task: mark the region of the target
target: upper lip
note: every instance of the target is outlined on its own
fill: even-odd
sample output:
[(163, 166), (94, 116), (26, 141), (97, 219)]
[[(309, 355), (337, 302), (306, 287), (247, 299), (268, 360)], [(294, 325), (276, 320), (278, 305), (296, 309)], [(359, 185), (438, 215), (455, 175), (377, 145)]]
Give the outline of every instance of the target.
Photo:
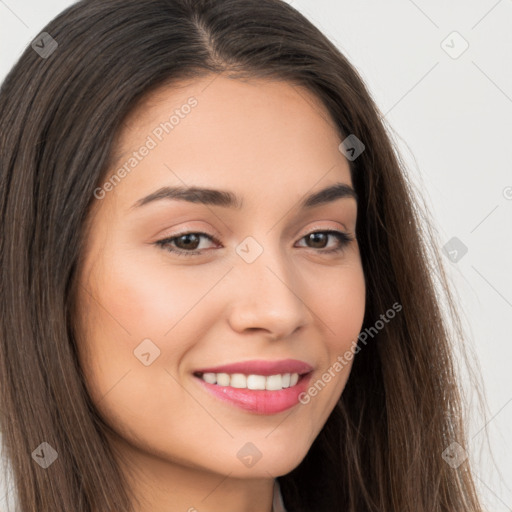
[(247, 375), (253, 374), (266, 376), (279, 374), (296, 373), (300, 375), (308, 373), (313, 370), (312, 366), (306, 362), (294, 359), (284, 359), (282, 360), (253, 360), (233, 363), (220, 366), (204, 368), (196, 370), (195, 373), (226, 373), (230, 374), (239, 373)]

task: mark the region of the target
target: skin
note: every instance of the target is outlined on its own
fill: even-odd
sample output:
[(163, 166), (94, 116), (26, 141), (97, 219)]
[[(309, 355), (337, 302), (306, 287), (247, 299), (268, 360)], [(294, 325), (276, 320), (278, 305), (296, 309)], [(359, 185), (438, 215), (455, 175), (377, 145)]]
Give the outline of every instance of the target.
[[(116, 433), (110, 440), (137, 500), (136, 509), (141, 512), (222, 511), (271, 512), (274, 478), (288, 473), (301, 463), (342, 393), (352, 366), (350, 361), (305, 405), (299, 404), (280, 413), (264, 415), (240, 409), (207, 393), (192, 374), (198, 368), (247, 360), (296, 358), (314, 366), (312, 384), (352, 345), (362, 327), (365, 305), (365, 282), (357, 240), (350, 241), (339, 253), (324, 253), (340, 244), (332, 234), (314, 243), (307, 234), (332, 229), (355, 235), (357, 204), (353, 198), (343, 198), (307, 211), (297, 209), (303, 197), (338, 182), (352, 185), (348, 162), (338, 148), (342, 140), (326, 110), (315, 96), (304, 89), (280, 81), (256, 80), (242, 81), (213, 75), (161, 89), (148, 97), (127, 120), (118, 140), (119, 159), (106, 176), (110, 177), (169, 115), (194, 95), (199, 103), (159, 143), (147, 156), (111, 190), (95, 202), (91, 216), (79, 287), (80, 357), (89, 392), (101, 415)], [(136, 201), (163, 186), (191, 185), (230, 190), (243, 198), (242, 210), (166, 199), (131, 209)], [(195, 246), (182, 238), (171, 245), (184, 250), (200, 249), (202, 255), (177, 256), (154, 242), (187, 231), (218, 237), (219, 244), (203, 236)], [(264, 250), (250, 265), (235, 252), (236, 247), (250, 235)], [(148, 337), (161, 353), (149, 366), (143, 365), (133, 352)], [(236, 454), (248, 441), (257, 447), (262, 456), (251, 468), (243, 464)]]

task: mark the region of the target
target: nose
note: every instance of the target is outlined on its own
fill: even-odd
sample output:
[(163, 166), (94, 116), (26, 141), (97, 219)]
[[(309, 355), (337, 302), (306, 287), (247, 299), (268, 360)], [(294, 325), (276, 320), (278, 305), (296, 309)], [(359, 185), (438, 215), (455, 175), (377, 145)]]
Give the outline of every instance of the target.
[(267, 248), (254, 262), (248, 263), (241, 259), (235, 263), (236, 268), (232, 270), (228, 278), (231, 287), (228, 320), (231, 328), (239, 333), (250, 331), (260, 331), (275, 340), (286, 338), (312, 320), (311, 312), (307, 304), (308, 297), (304, 296), (305, 287), (296, 271), (277, 250), (271, 251)]

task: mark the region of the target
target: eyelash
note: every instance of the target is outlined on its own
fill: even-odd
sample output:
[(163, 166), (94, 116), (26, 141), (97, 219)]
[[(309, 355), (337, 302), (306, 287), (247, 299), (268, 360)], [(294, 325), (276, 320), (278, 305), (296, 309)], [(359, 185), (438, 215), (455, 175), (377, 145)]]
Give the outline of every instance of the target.
[[(204, 250), (195, 250), (187, 251), (175, 248), (170, 248), (170, 243), (179, 238), (186, 235), (191, 235), (191, 234), (203, 236), (215, 243), (220, 244), (219, 240), (215, 237), (202, 232), (198, 232), (188, 231), (155, 242), (155, 244), (164, 250), (181, 256), (189, 256), (200, 255)], [(310, 235), (319, 233), (331, 235), (338, 239), (339, 243), (338, 247), (326, 250), (324, 249), (318, 249), (318, 251), (324, 254), (337, 253), (342, 251), (352, 241), (356, 239), (354, 237), (344, 232), (335, 230), (320, 230), (310, 232), (300, 239), (301, 240)]]

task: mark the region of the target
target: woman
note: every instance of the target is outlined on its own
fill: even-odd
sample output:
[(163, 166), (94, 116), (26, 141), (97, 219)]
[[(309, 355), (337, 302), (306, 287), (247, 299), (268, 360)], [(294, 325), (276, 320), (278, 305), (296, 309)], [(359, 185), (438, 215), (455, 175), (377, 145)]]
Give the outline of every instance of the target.
[(434, 241), (421, 228), (416, 202), (376, 107), (356, 71), (325, 36), (293, 8), (278, 0), (95, 0), (76, 3), (49, 24), (13, 68), (0, 90), (1, 208), (3, 218), (0, 251), (2, 297), (0, 375), (4, 452), (12, 466), (20, 511), (218, 511), (481, 511), (468, 460), (447, 320), (442, 316), (434, 278), (438, 277), (452, 303)]

